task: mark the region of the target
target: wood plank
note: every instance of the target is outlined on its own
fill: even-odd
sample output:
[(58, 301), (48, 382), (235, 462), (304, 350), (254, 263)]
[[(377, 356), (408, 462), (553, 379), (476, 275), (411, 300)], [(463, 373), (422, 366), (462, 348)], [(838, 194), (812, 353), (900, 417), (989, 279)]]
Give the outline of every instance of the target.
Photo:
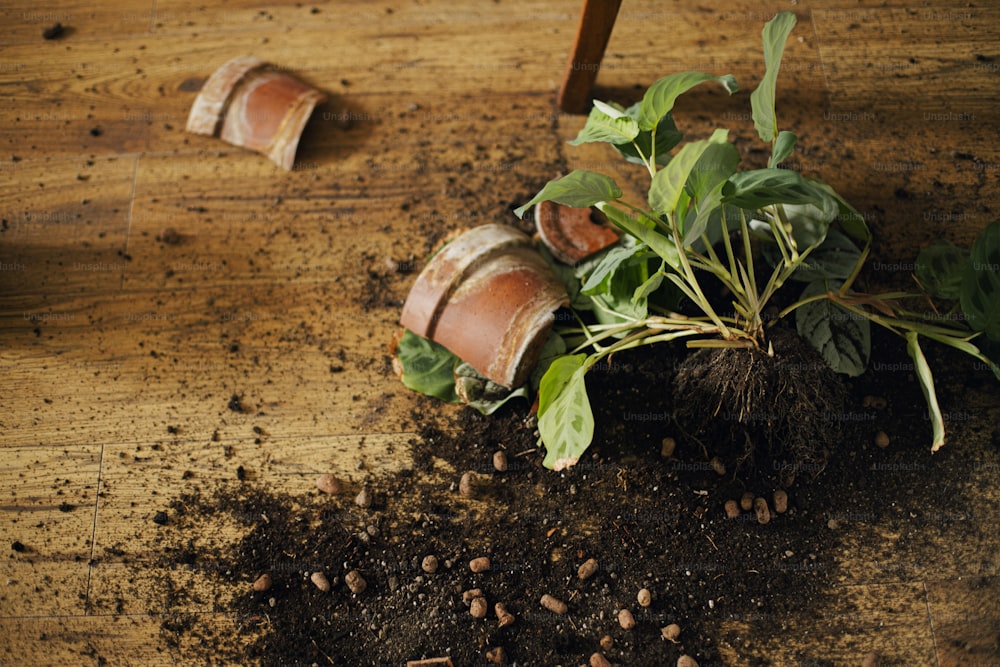
[[(44, 5), (24, 0), (9, 0), (0, 10), (0, 25), (4, 26), (3, 43), (30, 43), (37, 49), (53, 50), (62, 46), (63, 42), (94, 38), (98, 35), (129, 35), (145, 33), (151, 29), (156, 0), (117, 0), (113, 3), (97, 5), (80, 0), (65, 0)], [(60, 39), (48, 41), (43, 39), (42, 32), (56, 23), (64, 25), (64, 31)]]
[[(51, 306), (51, 320), (25, 321), (18, 306), (1, 309), (0, 325), (13, 345), (0, 358), (7, 375), (0, 429), (3, 445), (38, 444), (168, 443), (183, 440), (206, 442), (213, 436), (254, 441), (254, 427), (264, 430), (269, 441), (301, 436), (399, 432), (412, 429), (409, 413), (419, 398), (401, 385), (387, 363), (388, 346), (396, 327), (397, 309), (384, 307), (371, 314), (330, 309), (328, 305), (342, 287), (335, 285), (270, 286), (258, 292), (221, 289), (204, 291), (140, 292), (100, 298), (71, 298)], [(239, 407), (230, 407), (233, 395), (239, 396)]]
[(1000, 663), (1000, 640), (997, 636), (997, 629), (1000, 625), (1000, 578), (995, 573), (991, 576), (968, 577), (958, 580), (934, 581), (927, 583), (928, 606), (934, 622), (934, 630), (938, 651), (938, 664), (942, 667), (957, 667), (965, 665), (987, 665)]
[(0, 464), (0, 493), (3, 499), (0, 509), (0, 532), (4, 537), (2, 547), (6, 555), (0, 562), (0, 575), (6, 583), (0, 590), (0, 616), (43, 616), (84, 612), (89, 586), (89, 562), (91, 557), (102, 450), (99, 446), (4, 448)]
[[(936, 650), (922, 583), (838, 587), (824, 592), (820, 598), (803, 601), (802, 613), (793, 613), (776, 618), (764, 613), (728, 619), (723, 623), (719, 648), (725, 663), (743, 665), (755, 664), (796, 665), (830, 661), (834, 664), (857, 665), (868, 652), (877, 652), (886, 664), (935, 665)], [(778, 623), (782, 631), (776, 634), (759, 631), (755, 628), (764, 623), (773, 629)]]
[[(0, 290), (6, 293), (47, 294), (70, 291), (106, 291), (119, 289), (126, 264), (125, 250), (135, 165), (135, 158), (110, 158), (19, 161), (0, 164), (0, 266)], [(21, 313), (26, 318), (45, 317), (43, 309)]]
[[(822, 36), (821, 51), (825, 76), (837, 105), (862, 103), (867, 107), (880, 109), (897, 117), (911, 114), (938, 128), (977, 120), (981, 124), (996, 118), (994, 83), (997, 69), (993, 61), (995, 45), (1000, 37), (1000, 8), (993, 6), (973, 7), (956, 5), (950, 7), (898, 8), (856, 10), (846, 9), (815, 9), (812, 14), (817, 33)], [(877, 97), (870, 93), (878, 89)]]
[(0, 631), (6, 639), (0, 645), (0, 662), (5, 665), (20, 665), (49, 664), (122, 666), (139, 664), (152, 666), (203, 663), (206, 658), (204, 644), (210, 642), (217, 646), (233, 645), (234, 619), (223, 614), (200, 614), (171, 619), (191, 625), (190, 631), (176, 636), (180, 643), (167, 641), (161, 626), (165, 619), (145, 615), (87, 616), (67, 616), (36, 618), (0, 618)]

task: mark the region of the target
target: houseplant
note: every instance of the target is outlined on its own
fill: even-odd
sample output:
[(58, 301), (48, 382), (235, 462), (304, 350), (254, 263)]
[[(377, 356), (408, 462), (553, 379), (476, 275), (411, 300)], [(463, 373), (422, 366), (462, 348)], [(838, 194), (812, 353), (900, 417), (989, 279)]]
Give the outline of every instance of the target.
[[(656, 342), (685, 339), (689, 348), (748, 351), (775, 357), (771, 328), (794, 313), (797, 333), (814, 346), (833, 370), (853, 376), (865, 371), (870, 353), (870, 323), (877, 324), (903, 336), (927, 401), (933, 432), (932, 452), (945, 444), (945, 430), (930, 371), (921, 348), (921, 340), (933, 340), (966, 352), (998, 371), (972, 340), (982, 334), (1000, 341), (996, 312), (1000, 306), (1000, 283), (988, 267), (999, 262), (998, 224), (986, 229), (973, 251), (978, 261), (962, 269), (956, 260), (946, 264), (937, 283), (953, 285), (955, 273), (967, 276), (962, 306), (979, 314), (965, 323), (960, 320), (931, 322), (901, 305), (915, 294), (899, 292), (870, 295), (853, 290), (871, 246), (871, 234), (862, 216), (827, 184), (778, 167), (793, 151), (798, 137), (778, 128), (775, 106), (776, 79), (786, 40), (796, 22), (794, 14), (781, 12), (765, 25), (763, 32), (766, 73), (751, 97), (752, 115), (759, 138), (771, 146), (767, 168), (738, 172), (739, 155), (725, 130), (716, 130), (709, 138), (687, 143), (670, 155), (682, 138), (671, 113), (676, 98), (699, 83), (719, 82), (731, 93), (737, 89), (733, 78), (688, 71), (655, 81), (640, 102), (627, 109), (610, 102), (597, 102), (574, 143), (609, 142), (627, 160), (645, 166), (651, 179), (646, 207), (623, 201), (621, 190), (609, 176), (579, 170), (550, 182), (530, 201), (515, 212), (519, 215), (543, 200), (581, 207), (596, 206), (631, 239), (575, 273), (598, 321), (562, 333), (572, 339), (568, 353), (554, 360), (541, 380), (538, 413), (541, 441), (547, 446), (546, 466), (557, 468), (573, 464), (590, 443), (594, 428), (584, 376), (595, 363), (619, 351)], [(751, 420), (753, 382), (727, 382), (730, 391), (714, 407), (716, 411), (724, 402), (749, 412), (736, 422)], [(722, 314), (705, 293), (708, 280), (720, 284), (731, 297), (732, 315)], [(687, 305), (693, 314), (659, 306), (654, 315), (649, 298), (665, 286), (673, 293), (672, 306)], [(798, 296), (769, 318), (766, 310), (780, 290), (791, 290), (798, 281)], [(748, 379), (756, 376), (749, 355), (742, 355)], [(769, 273), (761, 271), (762, 260), (769, 260)]]
[[(568, 289), (575, 326), (558, 327), (537, 371), (539, 437), (546, 450), (544, 466), (557, 469), (573, 465), (593, 440), (594, 423), (585, 378), (591, 367), (618, 352), (658, 342), (682, 341), (695, 351), (678, 374), (677, 412), (700, 413), (710, 422), (724, 408), (730, 416), (729, 437), (740, 440), (732, 453), (738, 465), (754, 458), (756, 437), (763, 435), (768, 457), (783, 466), (823, 460), (822, 443), (810, 442), (832, 433), (824, 414), (837, 409), (840, 398), (830, 370), (852, 376), (863, 373), (869, 361), (871, 322), (902, 336), (927, 401), (935, 451), (945, 443), (945, 427), (921, 344), (929, 339), (961, 350), (999, 372), (978, 345), (977, 337), (1000, 342), (1000, 280), (987, 267), (1000, 264), (1000, 224), (986, 229), (968, 257), (945, 249), (929, 250), (923, 284), (931, 286), (930, 296), (955, 298), (968, 317), (934, 320), (906, 308), (911, 299), (929, 296), (926, 291), (867, 294), (854, 289), (871, 246), (871, 234), (862, 216), (826, 183), (779, 167), (795, 148), (797, 136), (778, 127), (775, 105), (776, 80), (786, 41), (797, 21), (792, 13), (780, 13), (763, 28), (766, 72), (750, 99), (755, 129), (772, 150), (766, 168), (738, 171), (739, 153), (721, 128), (705, 139), (683, 143), (672, 113), (676, 98), (697, 85), (718, 82), (731, 94), (738, 89), (734, 78), (689, 71), (661, 78), (631, 108), (598, 100), (573, 144), (609, 142), (624, 159), (645, 168), (651, 180), (645, 204), (629, 203), (612, 177), (580, 169), (553, 180), (515, 213), (521, 218), (531, 207), (547, 202), (598, 210), (624, 234), (617, 244), (573, 267), (552, 263)], [(819, 356), (795, 346), (799, 337), (810, 343)], [(761, 402), (773, 413), (761, 418)], [(787, 334), (793, 316), (796, 336)]]

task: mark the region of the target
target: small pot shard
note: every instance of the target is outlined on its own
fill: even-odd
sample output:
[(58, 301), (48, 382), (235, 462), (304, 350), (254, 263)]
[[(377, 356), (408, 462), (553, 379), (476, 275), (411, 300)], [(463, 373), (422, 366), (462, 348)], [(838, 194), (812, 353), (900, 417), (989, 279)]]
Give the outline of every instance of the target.
[(557, 260), (569, 265), (573, 265), (585, 258), (617, 242), (619, 237), (612, 229), (592, 222), (592, 208), (578, 208), (566, 206), (550, 201), (538, 203), (535, 212), (536, 226), (542, 241)]
[(292, 169), (300, 136), (315, 107), (327, 99), (324, 95), (286, 73), (272, 70), (267, 63), (251, 56), (234, 58), (218, 68), (205, 83), (191, 108), (187, 123), (187, 132), (218, 137), (229, 143), (262, 153), (287, 171)]
[(540, 353), (554, 322), (554, 312), (569, 301), (563, 286), (542, 257), (535, 251), (528, 236), (513, 228), (497, 224), (488, 224), (470, 229), (442, 248), (430, 261), (418, 277), (404, 304), (400, 320), (405, 327), (444, 346), (487, 378), (508, 388), (518, 387), (525, 382), (538, 361)]

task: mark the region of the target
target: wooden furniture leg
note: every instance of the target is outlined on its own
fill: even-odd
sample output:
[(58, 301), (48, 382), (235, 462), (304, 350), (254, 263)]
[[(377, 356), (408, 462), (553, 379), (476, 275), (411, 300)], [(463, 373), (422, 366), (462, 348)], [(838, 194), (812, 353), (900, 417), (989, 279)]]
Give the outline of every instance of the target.
[(590, 94), (621, 4), (621, 0), (584, 0), (579, 27), (558, 97), (558, 106), (565, 113), (580, 114), (586, 112)]

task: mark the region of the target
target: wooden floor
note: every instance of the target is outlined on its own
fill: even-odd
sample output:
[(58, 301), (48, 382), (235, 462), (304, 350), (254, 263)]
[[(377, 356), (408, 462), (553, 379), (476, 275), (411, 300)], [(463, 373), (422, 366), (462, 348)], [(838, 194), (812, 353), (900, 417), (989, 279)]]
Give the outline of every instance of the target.
[[(458, 226), (506, 219), (508, 211), (563, 167), (605, 167), (606, 151), (564, 148), (583, 120), (558, 114), (552, 105), (576, 27), (579, 0), (351, 0), (307, 2), (124, 0), (108, 3), (6, 1), (0, 9), (0, 531), (7, 545), (0, 561), (0, 664), (186, 664), (183, 647), (167, 646), (158, 631), (162, 597), (153, 561), (159, 541), (150, 517), (176, 495), (241, 467), (277, 488), (307, 492), (317, 472), (334, 471), (349, 479), (405, 465), (413, 399), (386, 368), (386, 349), (412, 276), (390, 271), (388, 260), (418, 268), (435, 238)], [(628, 97), (660, 76), (686, 68), (733, 73), (748, 91), (761, 76), (759, 28), (777, 10), (792, 9), (800, 18), (782, 70), (778, 110), (803, 138), (798, 167), (828, 180), (855, 203), (877, 232), (873, 279), (892, 283), (923, 243), (940, 236), (965, 244), (1000, 211), (1000, 7), (992, 2), (877, 0), (676, 2), (671, 0), (625, 0), (597, 84), (605, 96)], [(878, 567), (844, 571), (843, 593), (889, 628), (891, 665), (1000, 665), (999, 469), (990, 463), (971, 466), (955, 487), (979, 489), (970, 516), (983, 558), (973, 563), (950, 557), (944, 531), (940, 561), (914, 563), (892, 537), (860, 529), (845, 540), (843, 559), (878, 558)], [(188, 110), (203, 80), (221, 63), (248, 53), (277, 64), (330, 94), (305, 133), (295, 169), (287, 174), (259, 155), (183, 131)], [(684, 103), (693, 134), (721, 124), (750, 137), (748, 99), (703, 93)], [(796, 621), (799, 637), (825, 637), (821, 615)], [(68, 28), (59, 40), (42, 40), (42, 30), (58, 21)], [(995, 399), (974, 414), (1000, 422)], [(159, 242), (165, 227), (182, 235), (178, 245)], [(203, 612), (226, 627), (225, 613)], [(228, 409), (235, 394), (245, 410)]]

